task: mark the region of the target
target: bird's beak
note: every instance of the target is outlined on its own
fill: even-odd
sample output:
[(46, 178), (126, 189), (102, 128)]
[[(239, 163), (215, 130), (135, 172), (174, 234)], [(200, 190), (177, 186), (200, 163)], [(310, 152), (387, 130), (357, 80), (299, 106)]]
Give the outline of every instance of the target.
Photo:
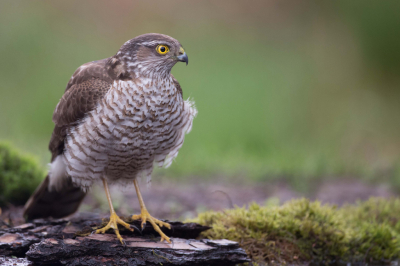
[(182, 47), (180, 49), (179, 55), (175, 57), (181, 62), (186, 62), (186, 66), (188, 63), (188, 57), (186, 53)]

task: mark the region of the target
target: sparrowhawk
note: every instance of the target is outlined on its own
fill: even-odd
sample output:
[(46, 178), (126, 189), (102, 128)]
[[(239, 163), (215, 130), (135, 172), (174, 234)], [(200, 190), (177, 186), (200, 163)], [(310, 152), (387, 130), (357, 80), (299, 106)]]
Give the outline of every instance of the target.
[(126, 42), (113, 57), (87, 63), (79, 67), (68, 82), (66, 89), (53, 114), (54, 129), (49, 146), (52, 155), (49, 174), (26, 204), (24, 214), (29, 219), (49, 217), (60, 218), (72, 214), (77, 210), (87, 191), (96, 182), (102, 180), (110, 208), (110, 222), (96, 233), (104, 233), (108, 228), (113, 228), (119, 240), (123, 242), (118, 230), (118, 223), (132, 231), (130, 226), (119, 218), (114, 210), (108, 185), (115, 184), (126, 186), (133, 183), (140, 203), (141, 215), (132, 215), (132, 219), (141, 219), (143, 227), (147, 220), (161, 236), (161, 241), (170, 239), (158, 228), (164, 226), (170, 228), (169, 224), (152, 217), (147, 210), (140, 193), (137, 178), (143, 175), (150, 179), (154, 164), (168, 167), (177, 154), (183, 143), (185, 134), (191, 130), (193, 118), (198, 114), (193, 102), (183, 100), (181, 87), (170, 71), (177, 62), (188, 62), (188, 58), (180, 43), (173, 38), (165, 35), (152, 33), (139, 36)]

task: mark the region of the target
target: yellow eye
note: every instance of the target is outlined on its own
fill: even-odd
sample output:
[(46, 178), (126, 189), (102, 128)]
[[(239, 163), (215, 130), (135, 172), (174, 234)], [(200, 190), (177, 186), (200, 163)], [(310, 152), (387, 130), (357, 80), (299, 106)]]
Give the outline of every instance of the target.
[(169, 47), (166, 45), (159, 45), (156, 47), (156, 51), (161, 55), (164, 55), (169, 52)]

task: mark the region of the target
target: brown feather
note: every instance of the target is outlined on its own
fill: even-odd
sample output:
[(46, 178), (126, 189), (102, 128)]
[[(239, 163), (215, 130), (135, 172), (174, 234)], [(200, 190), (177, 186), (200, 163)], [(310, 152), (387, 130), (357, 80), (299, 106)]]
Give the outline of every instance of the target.
[[(61, 99), (53, 115), (53, 120), (55, 127), (50, 140), (49, 147), (52, 154), (52, 163), (57, 156), (63, 153), (65, 140), (68, 128), (79, 123), (86, 114), (95, 108), (99, 100), (101, 100), (110, 88), (114, 77), (111, 77), (109, 73), (115, 73), (113, 67), (108, 64), (109, 58), (97, 61), (87, 63), (78, 68), (71, 78)], [(59, 218), (67, 216), (75, 212), (78, 208), (86, 193), (79, 188), (73, 186), (70, 177), (66, 182), (61, 191), (49, 191), (49, 176), (47, 176), (28, 201), (25, 206), (24, 215), (27, 219), (44, 218), (48, 217)], [(117, 62), (114, 62), (114, 66), (118, 66)]]
[(182, 99), (183, 95), (182, 89), (179, 83), (171, 73), (171, 76), (173, 79), (175, 85), (177, 89), (180, 94), (180, 95)]
[(48, 218), (46, 217), (61, 218), (67, 216), (76, 212), (80, 204), (84, 198), (86, 194), (79, 188), (73, 186), (73, 185), (70, 179), (64, 186), (62, 191), (48, 191), (49, 180), (49, 176), (46, 176), (45, 180), (40, 184), (34, 193), (30, 198), (25, 205), (24, 213), (24, 217), (30, 220), (38, 218)]

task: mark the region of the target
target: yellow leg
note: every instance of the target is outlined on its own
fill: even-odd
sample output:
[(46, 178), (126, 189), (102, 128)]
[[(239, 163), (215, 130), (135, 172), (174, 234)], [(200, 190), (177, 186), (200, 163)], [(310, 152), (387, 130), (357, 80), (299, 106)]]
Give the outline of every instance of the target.
[(147, 220), (148, 221), (152, 224), (152, 225), (155, 231), (159, 233), (161, 237), (161, 242), (165, 239), (168, 243), (172, 243), (171, 242), (170, 238), (165, 235), (161, 230), (160, 227), (166, 226), (168, 229), (172, 229), (171, 228), (170, 224), (164, 222), (152, 217), (149, 213), (146, 208), (139, 188), (138, 182), (135, 178), (134, 183), (135, 189), (137, 194), (141, 210), (141, 214), (139, 215), (133, 215), (131, 219), (136, 220), (141, 219), (142, 223), (142, 231), (144, 228)]
[(103, 179), (103, 183), (106, 194), (110, 209), (110, 220), (108, 224), (104, 227), (95, 231), (95, 233), (102, 233), (104, 234), (108, 229), (112, 228), (117, 236), (117, 237), (123, 245), (124, 241), (119, 232), (118, 228), (118, 224), (120, 224), (126, 228), (131, 231), (134, 231), (129, 224), (120, 219), (116, 213), (113, 207), (109, 190), (108, 185), (105, 179)]

